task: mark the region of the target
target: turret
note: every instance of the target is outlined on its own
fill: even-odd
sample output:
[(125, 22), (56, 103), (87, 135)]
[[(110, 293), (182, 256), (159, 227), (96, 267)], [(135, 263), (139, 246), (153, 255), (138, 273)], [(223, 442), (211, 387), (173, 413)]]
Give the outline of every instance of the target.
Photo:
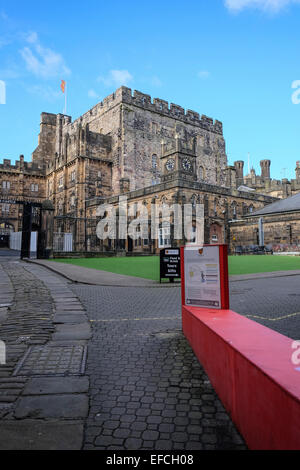
[(266, 159), (267, 160), (262, 160), (260, 161), (261, 171), (261, 178), (264, 179), (269, 179), (270, 177), (270, 169), (271, 161)]
[(297, 161), (296, 164), (295, 175), (296, 173), (296, 181), (300, 183), (300, 161)]
[(236, 171), (236, 183), (237, 187), (244, 184), (244, 177), (243, 173), (244, 165), (244, 161), (237, 161), (233, 163)]

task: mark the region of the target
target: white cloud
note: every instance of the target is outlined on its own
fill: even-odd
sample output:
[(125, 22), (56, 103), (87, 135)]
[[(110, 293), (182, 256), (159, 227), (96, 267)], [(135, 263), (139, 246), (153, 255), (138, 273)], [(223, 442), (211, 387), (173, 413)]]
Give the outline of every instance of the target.
[(0, 37), (0, 48), (4, 47), (10, 44), (11, 42), (11, 40), (4, 37)]
[(249, 8), (254, 8), (273, 13), (276, 13), (288, 6), (294, 4), (300, 4), (300, 0), (225, 0), (225, 6), (232, 12), (238, 12), (244, 9)]
[(7, 21), (9, 18), (7, 14), (2, 10), (0, 13), (0, 18), (5, 21)]
[(89, 91), (88, 89), (88, 96), (91, 98), (99, 98), (99, 96), (94, 89), (90, 89)]
[(156, 87), (160, 87), (162, 86), (162, 82), (157, 76), (153, 76), (151, 79), (151, 84)]
[(0, 69), (0, 77), (5, 80), (7, 80), (16, 79), (20, 77), (20, 73), (18, 69), (18, 68), (13, 65), (11, 65), (3, 69)]
[(49, 86), (36, 85), (34, 86), (28, 87), (27, 90), (28, 92), (36, 95), (43, 99), (43, 100), (51, 102), (61, 99), (62, 95), (61, 91), (59, 90), (53, 89), (53, 88)]
[(111, 85), (118, 87), (124, 85), (124, 86), (128, 85), (129, 82), (133, 80), (133, 76), (130, 74), (128, 70), (110, 70), (110, 71), (107, 77), (105, 77), (99, 76), (97, 80), (98, 81), (104, 83), (104, 85), (109, 86), (113, 86)]
[(70, 74), (70, 70), (66, 65), (62, 56), (62, 55), (48, 48), (42, 46), (39, 41), (38, 36), (35, 32), (32, 32), (26, 37), (26, 41), (31, 45), (23, 48), (20, 52), (22, 57), (26, 64), (27, 70), (39, 77), (47, 79), (47, 78), (64, 77)]
[(209, 77), (210, 76), (210, 72), (206, 70), (201, 70), (203, 71), (199, 71), (197, 75), (198, 75), (198, 78), (203, 79), (205, 79)]

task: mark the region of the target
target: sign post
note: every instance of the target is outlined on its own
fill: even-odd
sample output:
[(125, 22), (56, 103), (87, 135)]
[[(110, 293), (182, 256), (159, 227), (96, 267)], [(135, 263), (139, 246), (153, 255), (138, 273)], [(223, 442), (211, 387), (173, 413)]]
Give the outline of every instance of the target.
[(181, 247), (181, 270), (182, 292), (182, 305), (205, 308), (224, 309), (229, 309), (229, 293), (228, 268), (227, 245), (204, 245), (200, 247)]
[(160, 283), (162, 278), (169, 278), (170, 282), (174, 282), (174, 278), (180, 278), (181, 273), (180, 252), (180, 248), (166, 248), (160, 250)]

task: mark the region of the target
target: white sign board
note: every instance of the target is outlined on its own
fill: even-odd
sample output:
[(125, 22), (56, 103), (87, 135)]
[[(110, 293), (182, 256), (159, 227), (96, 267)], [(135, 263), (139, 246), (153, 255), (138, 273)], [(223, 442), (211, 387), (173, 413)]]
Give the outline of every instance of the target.
[(221, 309), (220, 276), (219, 246), (204, 246), (203, 248), (187, 247), (184, 250), (184, 270), (185, 292), (185, 305)]

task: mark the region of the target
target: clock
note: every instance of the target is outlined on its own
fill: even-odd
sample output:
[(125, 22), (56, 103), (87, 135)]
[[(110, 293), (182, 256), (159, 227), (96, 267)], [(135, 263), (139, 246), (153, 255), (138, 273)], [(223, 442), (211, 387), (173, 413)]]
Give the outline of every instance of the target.
[(175, 166), (175, 160), (173, 159), (168, 159), (168, 160), (165, 165), (165, 166), (167, 170), (168, 171), (170, 172), (174, 170)]
[(189, 171), (189, 173), (192, 169), (192, 165), (191, 161), (187, 158), (184, 158), (182, 161), (182, 167), (185, 171)]

